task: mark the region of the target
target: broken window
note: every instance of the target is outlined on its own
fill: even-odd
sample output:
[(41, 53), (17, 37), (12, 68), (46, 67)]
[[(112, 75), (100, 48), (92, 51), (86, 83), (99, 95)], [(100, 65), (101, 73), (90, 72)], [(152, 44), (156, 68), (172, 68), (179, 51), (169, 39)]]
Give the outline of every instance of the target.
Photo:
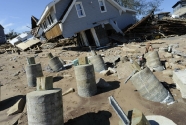
[(54, 24), (53, 23), (53, 19), (51, 15), (50, 14), (47, 18), (50, 25)]
[(98, 0), (101, 12), (104, 13), (102, 12), (107, 12), (105, 4), (105, 1), (103, 0)]
[(82, 2), (76, 2), (75, 6), (76, 8), (77, 14), (79, 18), (84, 17), (86, 16), (83, 8)]

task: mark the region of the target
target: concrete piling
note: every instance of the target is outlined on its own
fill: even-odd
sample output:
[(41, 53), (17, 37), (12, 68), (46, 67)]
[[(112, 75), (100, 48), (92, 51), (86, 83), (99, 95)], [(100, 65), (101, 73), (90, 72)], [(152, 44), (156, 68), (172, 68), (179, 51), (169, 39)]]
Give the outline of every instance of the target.
[(53, 71), (57, 72), (63, 68), (63, 66), (62, 62), (58, 57), (54, 57), (51, 53), (48, 53), (48, 56), (50, 60), (49, 63), (50, 68), (51, 67)]
[(170, 103), (174, 101), (173, 97), (169, 94), (168, 90), (164, 88), (164, 87), (159, 81), (156, 77), (150, 70), (148, 67), (144, 69), (132, 76), (132, 78), (130, 79), (132, 82), (132, 83), (138, 91), (142, 97), (143, 97), (148, 100), (155, 102)]
[(94, 69), (96, 72), (100, 72), (104, 70), (106, 70), (106, 68), (103, 58), (102, 59), (101, 55), (94, 55), (96, 56), (92, 56), (90, 59), (90, 62), (93, 64), (94, 68)]
[(156, 51), (151, 51), (149, 52), (145, 55), (145, 56), (147, 63), (146, 63), (149, 68), (152, 69), (156, 70), (157, 71), (163, 71), (164, 69), (164, 68), (161, 63), (158, 52)]
[(27, 79), (28, 86), (31, 87), (35, 87), (36, 85), (36, 78), (38, 77), (42, 77), (43, 76), (42, 67), (41, 69), (41, 64), (31, 64), (29, 65), (28, 65), (25, 67)]
[(82, 97), (89, 97), (95, 95), (97, 92), (97, 88), (96, 84), (95, 75), (94, 69), (92, 64), (88, 64), (86, 65), (82, 65), (76, 66), (74, 67), (75, 71), (76, 80), (77, 84), (78, 95)]
[(27, 109), (28, 125), (64, 125), (63, 114), (62, 94), (62, 90), (60, 89), (52, 89), (54, 90), (40, 91), (34, 91), (30, 93), (28, 93), (26, 97), (27, 101)]

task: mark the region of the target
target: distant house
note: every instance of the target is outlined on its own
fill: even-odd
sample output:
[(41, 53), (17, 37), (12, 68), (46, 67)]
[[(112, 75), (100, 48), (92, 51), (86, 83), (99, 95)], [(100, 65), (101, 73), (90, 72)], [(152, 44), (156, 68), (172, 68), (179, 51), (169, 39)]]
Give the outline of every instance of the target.
[(123, 34), (122, 29), (123, 29), (129, 25), (135, 23), (136, 19), (135, 15), (136, 11), (124, 7), (114, 0), (53, 0), (52, 2), (47, 5), (42, 15), (37, 24), (38, 26), (42, 27), (43, 31), (45, 35), (48, 40), (59, 37), (67, 38), (72, 37), (77, 35), (80, 40), (79, 45), (84, 46), (102, 46), (106, 45), (109, 41), (108, 36), (110, 34), (111, 30), (113, 30), (118, 33)]
[(178, 1), (175, 5), (172, 6), (173, 10), (173, 15), (177, 15), (177, 16), (186, 18), (186, 0), (182, 0)]
[(6, 37), (4, 31), (4, 29), (2, 25), (0, 25), (0, 44), (7, 42), (6, 41)]

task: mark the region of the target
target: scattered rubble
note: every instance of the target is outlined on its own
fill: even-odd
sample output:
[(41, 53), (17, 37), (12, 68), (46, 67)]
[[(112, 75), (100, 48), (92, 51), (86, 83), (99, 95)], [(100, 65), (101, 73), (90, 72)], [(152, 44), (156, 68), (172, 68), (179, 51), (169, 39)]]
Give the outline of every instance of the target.
[(19, 113), (21, 113), (23, 111), (25, 104), (26, 100), (25, 102), (25, 99), (22, 98), (20, 99), (15, 103), (17, 104), (15, 104), (9, 109), (7, 113), (9, 115), (7, 116), (13, 115)]

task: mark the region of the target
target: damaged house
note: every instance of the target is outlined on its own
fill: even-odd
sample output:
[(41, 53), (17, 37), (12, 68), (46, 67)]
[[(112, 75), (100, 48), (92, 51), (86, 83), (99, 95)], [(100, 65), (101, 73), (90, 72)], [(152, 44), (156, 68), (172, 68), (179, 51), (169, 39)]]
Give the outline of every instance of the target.
[(108, 35), (112, 34), (113, 31), (121, 34), (124, 35), (122, 31), (127, 26), (135, 23), (136, 19), (135, 15), (136, 11), (124, 7), (120, 5), (116, 1), (112, 0), (55, 0), (53, 1), (47, 5), (42, 15), (37, 24), (40, 28), (42, 28), (45, 36), (48, 40), (61, 37), (64, 38), (69, 38), (75, 36), (79, 37), (78, 38), (78, 45), (81, 46), (104, 46), (109, 43)]
[(0, 44), (3, 43), (7, 42), (6, 41), (6, 36), (5, 35), (3, 26), (0, 24)]

